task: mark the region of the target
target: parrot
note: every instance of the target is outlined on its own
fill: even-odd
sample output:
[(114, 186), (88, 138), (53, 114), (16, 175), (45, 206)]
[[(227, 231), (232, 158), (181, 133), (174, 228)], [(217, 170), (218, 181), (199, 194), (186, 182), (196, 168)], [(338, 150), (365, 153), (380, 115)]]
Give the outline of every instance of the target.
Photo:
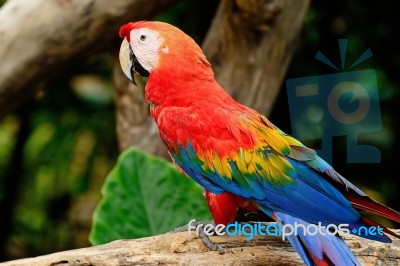
[[(358, 236), (386, 243), (392, 242), (388, 235), (400, 238), (397, 234), (365, 215), (365, 211), (400, 223), (400, 213), (374, 200), (350, 182), (319, 156), (315, 151), (281, 130), (260, 113), (235, 101), (216, 81), (211, 65), (197, 43), (188, 35), (178, 28), (165, 22), (151, 21), (137, 21), (122, 25), (119, 31), (122, 42), (119, 55), (120, 65), (125, 76), (136, 86), (135, 74), (148, 78), (145, 88), (145, 99), (150, 109), (150, 115), (157, 125), (159, 134), (173, 161), (188, 176), (205, 189), (209, 207), (216, 223), (228, 224), (234, 220), (238, 207), (250, 212), (262, 213), (285, 225), (301, 224), (305, 226), (318, 224), (327, 225), (347, 224), (351, 234), (354, 228), (378, 226), (384, 229), (382, 234), (359, 233)], [(286, 237), (306, 265), (361, 265), (339, 234), (324, 233), (314, 235), (302, 234), (294, 234)]]

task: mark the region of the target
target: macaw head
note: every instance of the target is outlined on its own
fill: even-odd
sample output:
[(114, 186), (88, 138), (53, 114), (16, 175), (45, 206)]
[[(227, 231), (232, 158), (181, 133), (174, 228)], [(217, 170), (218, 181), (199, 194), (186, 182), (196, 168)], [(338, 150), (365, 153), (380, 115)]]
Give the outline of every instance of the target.
[(201, 70), (201, 73), (213, 76), (210, 65), (202, 51), (195, 41), (179, 29), (169, 24), (161, 22), (140, 21), (138, 22), (131, 22), (122, 26), (120, 29), (119, 34), (123, 41), (121, 45), (119, 57), (122, 69), (127, 78), (136, 85), (133, 74), (134, 72), (141, 76), (147, 77), (158, 70), (164, 70), (163, 73), (172, 73), (176, 75), (194, 75), (193, 71)]

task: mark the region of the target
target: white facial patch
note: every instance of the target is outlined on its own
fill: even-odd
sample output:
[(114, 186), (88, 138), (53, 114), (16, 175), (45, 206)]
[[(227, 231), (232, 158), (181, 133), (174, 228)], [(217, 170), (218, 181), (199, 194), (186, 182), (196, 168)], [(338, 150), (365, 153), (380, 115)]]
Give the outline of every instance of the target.
[(142, 28), (137, 30), (132, 30), (130, 34), (130, 42), (133, 52), (137, 58), (137, 59), (144, 69), (145, 69), (150, 73), (157, 64), (158, 62), (160, 47), (163, 42), (163, 38), (159, 34), (158, 32), (151, 30), (147, 28)]

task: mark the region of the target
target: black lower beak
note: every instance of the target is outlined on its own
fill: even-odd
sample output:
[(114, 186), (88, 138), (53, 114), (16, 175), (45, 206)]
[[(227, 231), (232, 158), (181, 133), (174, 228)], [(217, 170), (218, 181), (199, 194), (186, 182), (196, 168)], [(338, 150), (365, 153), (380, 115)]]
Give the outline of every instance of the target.
[(132, 50), (131, 46), (129, 46), (130, 52), (130, 58), (132, 65), (131, 69), (132, 83), (135, 85), (137, 85), (135, 80), (134, 77), (134, 73), (136, 73), (141, 76), (146, 77), (148, 77), (150, 74), (140, 63), (135, 55)]

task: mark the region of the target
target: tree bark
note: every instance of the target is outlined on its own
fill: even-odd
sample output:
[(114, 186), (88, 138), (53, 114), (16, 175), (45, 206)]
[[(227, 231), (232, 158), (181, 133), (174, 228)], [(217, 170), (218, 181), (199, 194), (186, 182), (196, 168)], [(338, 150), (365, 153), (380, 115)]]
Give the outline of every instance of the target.
[(149, 108), (144, 99), (144, 84), (136, 77), (137, 86), (133, 85), (125, 76), (122, 71), (117, 59), (114, 68), (114, 85), (116, 93), (115, 103), (116, 105), (116, 118), (117, 123), (116, 127), (119, 148), (121, 152), (130, 146), (134, 146), (139, 149), (148, 153), (169, 159), (168, 153), (159, 136), (157, 127), (155, 123), (151, 118), (149, 114)]
[(120, 0), (116, 1), (100, 0), (83, 0), (79, 1), (67, 0), (37, 0), (33, 1), (19, 0), (10, 0), (5, 3), (0, 10), (0, 56), (1, 60), (0, 75), (0, 118), (33, 95), (35, 90), (52, 78), (73, 65), (81, 63), (91, 55), (102, 50), (112, 41), (117, 39), (119, 27), (124, 23), (134, 20), (138, 20), (151, 17), (175, 0)]
[[(181, 233), (172, 233), (150, 237), (133, 240), (120, 240), (97, 246), (67, 251), (31, 258), (1, 263), (0, 266), (62, 266), (88, 265), (94, 266), (133, 265), (240, 265), (303, 265), (301, 259), (289, 244), (277, 237), (258, 236), (247, 242), (244, 237), (237, 237), (223, 236), (211, 237), (212, 241), (221, 245), (225, 250), (225, 254), (221, 255), (216, 251), (209, 251), (199, 238), (194, 236), (194, 231), (190, 237), (186, 231)], [(344, 238), (362, 265), (400, 265), (400, 239), (395, 239), (390, 245), (349, 235)], [(394, 230), (399, 234), (400, 230)]]
[[(310, 0), (222, 0), (203, 45), (203, 50), (213, 67), (217, 81), (239, 102), (251, 107), (268, 116), (272, 108), (281, 86), (290, 61), (295, 51), (297, 41)], [(169, 157), (158, 136), (156, 127), (148, 117), (148, 109), (143, 101), (142, 88), (135, 87), (128, 82), (122, 82), (123, 76), (117, 63), (114, 77), (116, 81), (117, 128), (119, 145), (121, 151), (130, 146), (136, 146), (147, 152), (164, 157)]]
[(290, 61), (295, 51), (297, 39), (303, 25), (304, 19), (310, 0), (223, 0), (218, 10), (209, 32), (203, 44), (203, 48), (214, 69), (218, 81), (238, 102), (251, 107), (265, 115), (269, 115), (282, 84)]

